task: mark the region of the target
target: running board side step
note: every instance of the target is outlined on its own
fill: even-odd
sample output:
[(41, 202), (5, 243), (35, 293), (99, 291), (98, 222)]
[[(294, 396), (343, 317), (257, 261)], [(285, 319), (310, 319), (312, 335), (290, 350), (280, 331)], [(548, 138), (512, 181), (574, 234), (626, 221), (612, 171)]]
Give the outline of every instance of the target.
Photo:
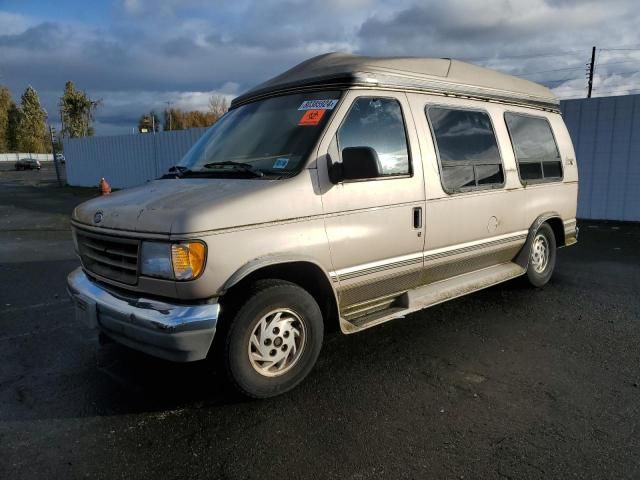
[[(413, 289), (403, 294), (403, 302), (396, 302), (386, 309), (377, 311), (367, 315), (356, 318), (350, 321), (342, 317), (340, 319), (341, 330), (345, 333), (354, 333), (388, 321), (403, 317), (410, 313), (492, 286), (523, 275), (527, 270), (511, 261), (468, 273)], [(399, 303), (409, 306), (405, 308), (394, 306)]]

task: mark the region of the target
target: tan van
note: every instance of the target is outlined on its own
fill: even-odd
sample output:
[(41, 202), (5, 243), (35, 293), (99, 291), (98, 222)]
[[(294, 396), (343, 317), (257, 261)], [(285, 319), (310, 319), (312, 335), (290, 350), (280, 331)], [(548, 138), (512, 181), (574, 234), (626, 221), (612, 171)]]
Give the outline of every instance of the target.
[(116, 341), (155, 356), (175, 361), (195, 361), (219, 352), (232, 384), (247, 396), (268, 397), (290, 390), (310, 372), (319, 354), (325, 329), (335, 325), (344, 333), (352, 333), (522, 275), (538, 288), (547, 283), (555, 267), (556, 248), (576, 243), (577, 168), (572, 144), (562, 119), (557, 98), (543, 86), (452, 59), (374, 58), (330, 53), (309, 60), (233, 100), (230, 111), (204, 134), (177, 166), (160, 180), (83, 203), (73, 211), (73, 236), (83, 266), (68, 276), (68, 287), (80, 318)]

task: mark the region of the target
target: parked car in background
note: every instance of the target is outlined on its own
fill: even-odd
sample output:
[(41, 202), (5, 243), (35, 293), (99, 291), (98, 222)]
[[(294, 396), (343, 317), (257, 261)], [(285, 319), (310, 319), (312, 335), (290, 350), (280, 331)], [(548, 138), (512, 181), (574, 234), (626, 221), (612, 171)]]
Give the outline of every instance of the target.
[(578, 170), (574, 150), (555, 95), (543, 85), (450, 59), (374, 58), (330, 53), (307, 61), (235, 99), (229, 111), (206, 132), (171, 173), (156, 181), (82, 203), (72, 214), (73, 237), (82, 265), (68, 276), (68, 289), (76, 305), (77, 317), (122, 344), (174, 362), (201, 360), (217, 349), (231, 383), (245, 395), (264, 399), (293, 388), (310, 372), (320, 352), (325, 327), (351, 334), (522, 275), (534, 288), (547, 284), (555, 268), (556, 249), (577, 243)]
[(39, 161), (35, 159), (31, 158), (23, 158), (18, 160), (15, 164), (15, 170), (34, 170), (32, 169), (41, 170), (41, 165)]
[(63, 166), (66, 162), (64, 155), (61, 153), (57, 153), (55, 156), (56, 161), (60, 164), (63, 164)]

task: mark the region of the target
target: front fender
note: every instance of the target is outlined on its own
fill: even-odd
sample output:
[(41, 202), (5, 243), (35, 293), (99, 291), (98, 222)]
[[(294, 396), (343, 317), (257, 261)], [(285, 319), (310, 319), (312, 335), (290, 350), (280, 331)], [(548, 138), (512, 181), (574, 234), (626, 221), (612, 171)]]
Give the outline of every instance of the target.
[(269, 255), (262, 257), (256, 258), (246, 263), (232, 274), (223, 285), (219, 294), (223, 294), (229, 289), (251, 274), (263, 268), (271, 267), (284, 266), (288, 264), (299, 263), (304, 263), (311, 264), (323, 273), (328, 285), (330, 285), (335, 294), (335, 289), (332, 284), (331, 279), (328, 273), (314, 258), (301, 255), (274, 255)]

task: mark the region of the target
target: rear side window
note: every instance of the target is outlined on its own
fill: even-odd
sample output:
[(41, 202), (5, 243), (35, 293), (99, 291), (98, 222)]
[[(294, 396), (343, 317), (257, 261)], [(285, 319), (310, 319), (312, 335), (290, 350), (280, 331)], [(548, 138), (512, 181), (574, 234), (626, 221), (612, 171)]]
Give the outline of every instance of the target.
[(389, 98), (381, 98), (361, 97), (356, 99), (338, 132), (338, 138), (339, 148), (342, 150), (348, 147), (372, 147), (378, 155), (380, 176), (406, 175), (410, 174), (409, 157), (405, 127), (401, 107), (397, 100)]
[(442, 107), (427, 107), (426, 112), (432, 129), (440, 163), (443, 188), (449, 192), (456, 192), (474, 189), (501, 187), (504, 183), (504, 173), (499, 150), (490, 118), (486, 112)]
[(559, 153), (549, 122), (544, 118), (506, 112), (505, 118), (518, 166), (520, 179), (524, 182), (559, 181), (563, 178), (561, 161)]

